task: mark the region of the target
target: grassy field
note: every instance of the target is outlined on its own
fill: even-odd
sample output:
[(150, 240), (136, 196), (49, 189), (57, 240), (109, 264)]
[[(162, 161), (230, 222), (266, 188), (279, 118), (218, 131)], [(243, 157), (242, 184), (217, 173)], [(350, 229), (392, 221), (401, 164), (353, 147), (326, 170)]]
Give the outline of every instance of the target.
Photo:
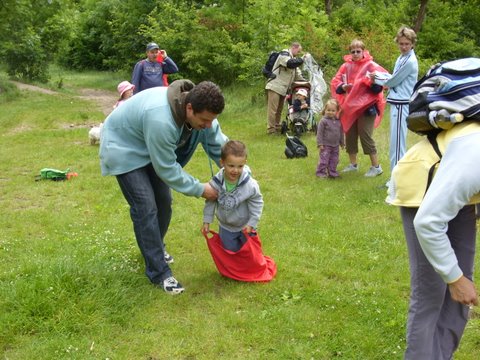
[[(0, 124), (1, 130), (0, 169), (0, 351), (5, 359), (401, 359), (405, 345), (405, 327), (409, 288), (408, 260), (398, 210), (384, 204), (386, 190), (382, 186), (388, 178), (387, 142), (388, 117), (375, 133), (385, 174), (371, 180), (363, 176), (369, 165), (367, 156), (359, 156), (361, 171), (333, 181), (316, 179), (315, 168), (318, 160), (313, 133), (303, 137), (311, 153), (305, 159), (287, 160), (283, 154), (284, 137), (266, 137), (265, 107), (261, 83), (254, 88), (226, 88), (227, 108), (220, 118), (223, 130), (230, 138), (245, 141), (249, 149), (249, 164), (262, 189), (265, 206), (259, 229), (265, 253), (277, 261), (279, 275), (269, 284), (247, 284), (223, 278), (217, 273), (200, 230), (203, 201), (174, 193), (174, 215), (166, 241), (168, 250), (175, 258), (172, 271), (187, 289), (183, 295), (172, 297), (150, 285), (144, 274), (144, 263), (135, 241), (127, 205), (114, 178), (100, 176), (97, 146), (88, 145), (88, 125), (103, 122), (104, 116), (95, 103), (79, 99), (76, 95), (81, 87), (111, 89), (122, 79), (118, 74), (63, 73), (55, 77), (62, 80), (62, 91), (55, 95), (9, 89), (0, 93)], [(456, 357), (463, 360), (480, 358), (480, 319), (475, 309)], [(35, 181), (34, 177), (45, 167), (75, 170), (80, 176), (65, 182)], [(206, 155), (200, 149), (186, 168), (204, 182), (211, 177)], [(347, 156), (343, 151), (339, 168), (347, 166)], [(416, 139), (409, 134), (410, 144)]]

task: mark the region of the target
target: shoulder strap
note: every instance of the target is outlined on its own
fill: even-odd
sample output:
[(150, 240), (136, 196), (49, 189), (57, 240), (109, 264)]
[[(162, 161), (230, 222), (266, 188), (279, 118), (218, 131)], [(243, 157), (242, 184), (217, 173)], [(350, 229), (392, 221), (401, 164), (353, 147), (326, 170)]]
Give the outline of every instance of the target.
[(430, 168), (428, 172), (427, 184), (426, 185), (425, 193), (427, 192), (430, 185), (433, 179), (433, 176), (436, 168), (440, 162), (442, 158), (442, 154), (439, 148), (437, 140), (437, 133), (430, 133), (426, 135), (428, 140), (432, 146), (435, 152), (438, 156), (439, 160), (433, 164)]
[[(289, 55), (289, 52), (285, 51), (281, 50), (283, 51), (279, 51), (278, 54), (276, 62), (277, 62), (279, 57), (282, 55)], [(272, 69), (272, 73), (274, 73), (281, 65), (279, 64), (278, 66)], [(270, 78), (267, 82), (268, 82), (274, 79)]]

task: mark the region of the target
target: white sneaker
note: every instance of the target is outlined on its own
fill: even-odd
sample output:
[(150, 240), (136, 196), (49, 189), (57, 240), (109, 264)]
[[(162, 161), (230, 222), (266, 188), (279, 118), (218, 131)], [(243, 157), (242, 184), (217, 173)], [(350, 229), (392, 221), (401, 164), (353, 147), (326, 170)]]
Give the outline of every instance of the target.
[(163, 288), (165, 292), (172, 295), (176, 295), (181, 293), (185, 290), (179, 282), (172, 276), (170, 277), (169, 277), (163, 281)]
[(379, 164), (378, 167), (372, 166), (370, 168), (364, 176), (367, 177), (375, 177), (380, 175), (384, 172)]
[(358, 165), (358, 164), (350, 164), (341, 171), (345, 173), (348, 172), (354, 172), (358, 171), (359, 166)]
[(164, 251), (164, 258), (167, 264), (172, 264), (174, 261), (173, 255), (172, 257), (168, 252)]

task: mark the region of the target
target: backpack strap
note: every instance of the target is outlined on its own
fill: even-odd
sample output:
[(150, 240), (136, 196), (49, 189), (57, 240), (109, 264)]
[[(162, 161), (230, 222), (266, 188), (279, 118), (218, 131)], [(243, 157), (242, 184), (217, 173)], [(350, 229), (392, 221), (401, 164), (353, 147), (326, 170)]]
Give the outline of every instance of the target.
[(427, 138), (430, 143), (432, 146), (435, 152), (438, 156), (439, 160), (433, 164), (430, 168), (428, 172), (427, 185), (426, 183), (425, 195), (433, 179), (434, 173), (437, 166), (441, 161), (442, 157), (442, 154), (440, 150), (438, 145), (437, 138), (438, 133), (429, 133), (428, 135), (427, 133)]
[[(278, 58), (283, 55), (285, 56), (290, 55), (290, 53), (286, 51), (285, 51), (281, 50), (283, 51), (279, 51), (277, 59), (278, 62)], [(280, 63), (277, 67), (272, 68), (272, 74), (279, 68), (281, 67)], [(269, 78), (267, 81), (267, 83), (274, 79), (275, 78)]]

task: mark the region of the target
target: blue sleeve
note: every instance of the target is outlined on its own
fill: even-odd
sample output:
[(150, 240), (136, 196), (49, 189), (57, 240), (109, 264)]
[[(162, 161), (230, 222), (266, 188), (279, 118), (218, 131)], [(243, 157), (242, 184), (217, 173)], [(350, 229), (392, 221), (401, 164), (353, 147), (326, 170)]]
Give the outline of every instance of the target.
[(156, 109), (150, 112), (144, 122), (144, 128), (145, 138), (149, 154), (154, 168), (158, 176), (170, 187), (176, 191), (186, 195), (200, 197), (204, 190), (203, 184), (197, 179), (182, 169), (182, 166), (178, 163), (175, 151), (179, 135), (179, 131), (171, 118), (166, 116), (162, 111)]
[(143, 70), (143, 60), (138, 62), (137, 63), (134, 68), (132, 75), (132, 78), (131, 83), (136, 86), (135, 87), (134, 90), (134, 94), (138, 93), (139, 92), (141, 88), (140, 86), (141, 78)]
[(394, 74), (385, 82), (385, 86), (392, 88), (397, 86), (405, 80), (410, 74), (414, 73), (418, 73), (418, 65), (417, 63), (412, 61), (408, 61), (405, 65), (398, 69), (396, 73)]
[(170, 57), (167, 57), (162, 64), (162, 69), (164, 74), (170, 74), (177, 73), (179, 70), (177, 66)]

